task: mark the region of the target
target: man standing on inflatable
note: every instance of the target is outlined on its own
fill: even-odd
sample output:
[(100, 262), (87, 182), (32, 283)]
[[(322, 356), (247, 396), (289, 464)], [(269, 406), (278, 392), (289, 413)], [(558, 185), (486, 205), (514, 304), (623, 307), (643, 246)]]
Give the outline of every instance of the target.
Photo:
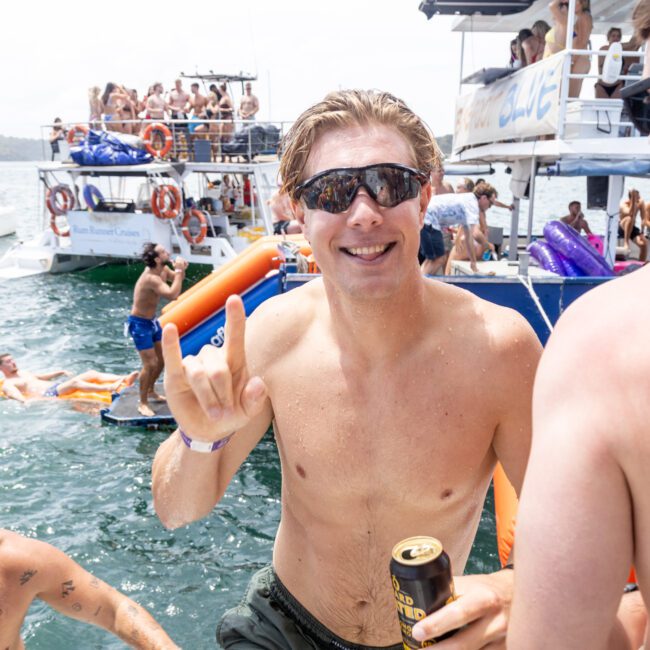
[(428, 176), (441, 159), (435, 139), (420, 119), (400, 100), (383, 91), (336, 91), (298, 117), (284, 142), (280, 173), (295, 213), (323, 276), (261, 304), (247, 322), (241, 298), (228, 298), (224, 347), (206, 346), (198, 356), (182, 359), (175, 325), (165, 326), (166, 395), (179, 427), (157, 451), (153, 469), (154, 506), (164, 525), (175, 528), (210, 514), (240, 466), (273, 423), (282, 464), (282, 512), (271, 565), (256, 573), (244, 603), (224, 615), (217, 634), (222, 648), (403, 648), (388, 566), (393, 546), (407, 536), (424, 535), (441, 539), (452, 562), (458, 599), (419, 622), (412, 633), (420, 640), (464, 628), (438, 647), (503, 648), (512, 593), (513, 571), (463, 576), (496, 461), (500, 460), (517, 492), (522, 482), (529, 448), (533, 378), (541, 347), (528, 323), (518, 314), (451, 285), (423, 277), (418, 264), (420, 232), (431, 193)]
[(188, 263), (182, 257), (175, 257), (172, 270), (168, 265), (170, 254), (162, 245), (149, 242), (143, 246), (142, 259), (146, 267), (135, 285), (132, 309), (127, 321), (128, 331), (134, 342), (143, 364), (139, 379), (140, 400), (137, 411), (142, 415), (150, 417), (155, 415), (148, 401), (163, 401), (166, 399), (154, 390), (155, 383), (163, 370), (164, 364), (160, 340), (162, 332), (160, 324), (156, 317), (157, 308), (161, 297), (173, 301), (179, 296)]

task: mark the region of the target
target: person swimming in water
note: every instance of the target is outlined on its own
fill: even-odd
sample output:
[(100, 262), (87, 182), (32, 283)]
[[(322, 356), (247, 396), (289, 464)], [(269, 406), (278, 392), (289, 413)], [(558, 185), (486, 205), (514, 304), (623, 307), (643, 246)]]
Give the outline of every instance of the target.
[[(24, 403), (32, 399), (55, 398), (77, 391), (97, 391), (100, 384), (104, 384), (103, 390), (114, 391), (121, 385), (130, 385), (134, 383), (139, 373), (135, 371), (127, 375), (121, 375), (89, 371), (76, 375), (64, 370), (58, 370), (42, 373), (34, 373), (20, 369), (10, 353), (0, 354), (0, 370), (5, 377), (1, 388), (6, 397)], [(57, 381), (52, 381), (61, 377), (66, 377)]]

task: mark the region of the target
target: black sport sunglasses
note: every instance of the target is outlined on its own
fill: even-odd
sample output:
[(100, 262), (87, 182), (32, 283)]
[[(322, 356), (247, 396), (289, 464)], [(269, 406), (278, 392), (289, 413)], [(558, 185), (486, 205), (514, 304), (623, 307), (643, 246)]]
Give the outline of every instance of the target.
[(368, 193), (380, 206), (390, 208), (417, 196), (422, 186), (429, 181), (428, 175), (421, 171), (397, 163), (382, 163), (356, 168), (339, 168), (322, 171), (300, 184), (295, 191), (295, 198), (302, 198), (307, 208), (323, 210), (330, 213), (339, 213), (347, 210), (361, 187), (365, 188)]

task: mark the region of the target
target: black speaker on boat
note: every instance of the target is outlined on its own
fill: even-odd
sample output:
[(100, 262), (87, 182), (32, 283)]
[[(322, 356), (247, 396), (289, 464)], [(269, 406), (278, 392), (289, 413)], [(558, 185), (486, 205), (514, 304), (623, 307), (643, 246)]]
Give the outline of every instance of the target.
[(609, 180), (608, 176), (587, 176), (587, 209), (607, 209), (608, 188)]
[(534, 0), (422, 0), (418, 9), (426, 15), (428, 19), (437, 14), (448, 15), (472, 15), (476, 14), (489, 15), (506, 15), (521, 12), (527, 9), (532, 5)]
[[(621, 96), (631, 120), (642, 136), (650, 135), (650, 96), (647, 91), (650, 89), (650, 77), (629, 85), (626, 83), (625, 87), (621, 90)], [(634, 65), (630, 67), (630, 73), (633, 71)]]

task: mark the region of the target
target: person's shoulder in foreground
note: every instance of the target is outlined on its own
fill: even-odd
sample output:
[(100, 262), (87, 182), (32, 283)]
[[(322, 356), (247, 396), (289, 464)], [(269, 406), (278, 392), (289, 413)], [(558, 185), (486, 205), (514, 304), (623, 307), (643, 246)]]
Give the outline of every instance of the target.
[[(83, 569), (65, 554), (49, 544), (25, 537), (7, 530), (0, 529), (0, 647), (21, 650), (24, 646), (19, 633), (24, 617), (32, 601), (36, 598), (41, 599), (58, 611), (72, 618), (101, 627), (114, 634), (132, 647), (140, 649), (179, 650), (177, 646), (144, 608)], [(72, 647), (84, 646), (71, 641)]]
[(561, 318), (545, 349), (536, 379), (533, 410), (533, 443), (518, 516), (516, 590), (508, 647), (514, 650), (558, 647), (570, 649), (640, 648), (647, 616), (638, 592), (621, 598), (630, 567), (634, 564), (642, 594), (650, 594), (650, 444), (646, 406), (650, 385), (650, 351), (642, 344), (650, 324), (650, 302), (638, 299), (650, 290), (650, 268), (645, 268), (592, 290), (569, 307)]

